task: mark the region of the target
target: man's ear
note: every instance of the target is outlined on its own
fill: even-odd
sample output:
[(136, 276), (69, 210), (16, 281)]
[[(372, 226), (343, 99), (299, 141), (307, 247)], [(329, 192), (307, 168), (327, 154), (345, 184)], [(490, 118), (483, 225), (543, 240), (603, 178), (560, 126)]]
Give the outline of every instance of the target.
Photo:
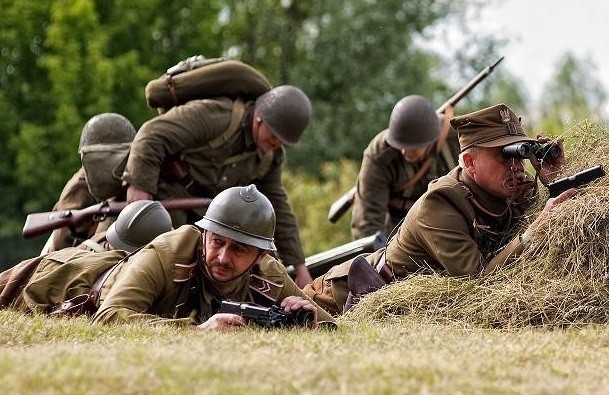
[(462, 160), (464, 167), (469, 173), (474, 174), (474, 158), (471, 152), (464, 152), (462, 155)]

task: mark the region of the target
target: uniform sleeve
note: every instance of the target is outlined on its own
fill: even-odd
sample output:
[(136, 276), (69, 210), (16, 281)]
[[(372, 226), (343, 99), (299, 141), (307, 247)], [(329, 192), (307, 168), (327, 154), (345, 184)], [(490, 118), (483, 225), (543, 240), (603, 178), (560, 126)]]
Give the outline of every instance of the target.
[(318, 305), (302, 291), (286, 273), (284, 276), (283, 284), (284, 284), (282, 291), (278, 299), (279, 304), (283, 299), (289, 296), (297, 296), (308, 300), (316, 307), (317, 311), (317, 318), (318, 322), (326, 321), (335, 322), (334, 318), (325, 310)]
[(479, 249), (476, 241), (470, 233), (470, 224), (466, 223), (466, 218), (441, 194), (429, 194), (423, 203), (422, 211), (428, 215), (418, 215), (419, 226), (417, 227), (416, 236), (420, 244), (433, 259), (441, 264), (451, 276), (478, 276), (488, 267), (494, 267), (505, 262), (510, 257), (522, 251), (522, 247), (518, 240), (514, 240), (505, 247), (489, 262), (484, 257)]
[[(81, 209), (93, 205), (97, 203), (95, 199), (90, 193), (87, 186), (84, 169), (81, 167), (65, 185), (60, 195), (59, 199), (53, 207), (53, 211), (73, 209)], [(51, 235), (51, 240), (49, 252), (60, 250), (64, 248), (73, 246), (74, 240), (69, 229), (65, 227), (53, 231)], [(95, 233), (96, 225), (94, 221), (90, 220), (82, 223), (74, 229), (79, 233), (83, 233), (87, 236), (91, 236)]]
[(195, 321), (191, 319), (168, 319), (148, 313), (155, 302), (162, 298), (169, 290), (171, 284), (167, 284), (167, 278), (171, 279), (171, 275), (165, 271), (155, 249), (147, 247), (136, 254), (127, 262), (128, 266), (124, 272), (118, 277), (97, 312), (93, 317), (93, 321), (97, 323), (121, 323), (137, 321), (144, 321), (155, 324), (191, 325)]
[(352, 211), (351, 228), (352, 237), (355, 240), (375, 234), (376, 232), (385, 228), (385, 223), (388, 210), (390, 191), (390, 175), (383, 166), (368, 155), (364, 154), (360, 172), (358, 176), (356, 192)]
[(161, 166), (166, 157), (176, 154), (185, 149), (200, 146), (208, 142), (226, 130), (230, 121), (232, 102), (227, 100), (194, 100), (180, 106), (175, 107), (166, 113), (158, 116), (142, 125), (131, 145), (130, 153), (123, 179), (129, 184), (154, 195), (157, 194), (157, 185)]
[(300, 238), (297, 221), (295, 216), (288, 201), (287, 194), (282, 184), (281, 175), (283, 160), (283, 152), (271, 167), (268, 173), (257, 182), (256, 185), (260, 191), (269, 199), (275, 211), (276, 217), (275, 241), (281, 261), (286, 266), (304, 263), (305, 259)]

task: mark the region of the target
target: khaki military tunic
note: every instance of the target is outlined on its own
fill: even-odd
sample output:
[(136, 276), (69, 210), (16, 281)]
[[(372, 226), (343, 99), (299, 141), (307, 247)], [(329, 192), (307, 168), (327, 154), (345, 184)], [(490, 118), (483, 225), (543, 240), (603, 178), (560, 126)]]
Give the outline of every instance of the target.
[[(520, 238), (516, 233), (518, 222), (524, 212), (533, 202), (532, 198), (524, 197), (514, 203), (491, 196), (462, 173), (460, 168), (455, 168), (448, 174), (431, 183), (428, 190), (414, 205), (408, 213), (394, 236), (388, 243), (387, 247), (367, 256), (366, 260), (375, 268), (383, 258), (391, 268), (398, 279), (412, 274), (438, 272), (453, 276), (477, 276), (485, 270), (496, 266), (521, 253), (523, 248)], [(348, 294), (347, 277), (352, 260), (331, 269), (303, 289), (306, 294), (334, 316), (341, 313)]]
[[(214, 305), (221, 300), (228, 299), (270, 306), (291, 295), (307, 298), (289, 277), (283, 266), (270, 256), (264, 258), (252, 268), (249, 276), (244, 276), (245, 281), (231, 290), (230, 295), (220, 295), (213, 282), (205, 277), (201, 268), (202, 234), (195, 226), (186, 225), (174, 231), (165, 233), (134, 255), (118, 269), (116, 274), (111, 275), (102, 289), (102, 302), (98, 312), (93, 316), (95, 322), (105, 323), (143, 320), (152, 323), (169, 323), (181, 325), (190, 325), (203, 322), (216, 312)], [(331, 321), (329, 314), (317, 306), (318, 310), (318, 320), (323, 321)]]
[(105, 238), (105, 231), (93, 238), (87, 240), (77, 247), (69, 247), (20, 262), (16, 265), (0, 274), (0, 307), (9, 307), (23, 311), (33, 311), (39, 313), (49, 313), (63, 302), (78, 296), (87, 295), (90, 291), (94, 281), (107, 268), (114, 265), (128, 254), (123, 251), (109, 251), (110, 247)]
[[(86, 182), (84, 169), (81, 167), (65, 185), (60, 195), (59, 199), (53, 207), (53, 211), (73, 209), (81, 209), (92, 205), (97, 202), (88, 190)], [(77, 243), (67, 227), (54, 230), (51, 235), (50, 251), (54, 251), (73, 246)], [(85, 239), (93, 235), (97, 226), (93, 220), (84, 222), (74, 230), (83, 235)]]
[[(213, 197), (229, 187), (255, 184), (261, 193), (268, 197), (275, 210), (277, 221), (275, 238), (280, 258), (286, 266), (304, 262), (304, 255), (300, 240), (296, 219), (288, 202), (286, 193), (281, 180), (281, 173), (284, 160), (284, 150), (280, 149), (267, 153), (258, 152), (252, 136), (253, 102), (244, 103), (243, 116), (238, 118), (238, 125), (236, 133), (225, 135), (230, 126), (235, 102), (227, 98), (210, 100), (194, 100), (170, 110), (145, 123), (138, 132), (131, 146), (131, 151), (123, 179), (136, 187), (160, 198), (196, 196)], [(187, 164), (190, 177), (196, 184), (186, 187), (162, 177), (161, 166), (172, 158), (182, 159)], [(175, 228), (193, 220), (172, 215)], [(205, 212), (199, 211), (199, 217)]]
[(479, 187), (459, 168), (455, 168), (448, 174), (431, 183), (428, 192), (418, 200), (409, 212), (394, 238), (387, 246), (386, 258), (397, 277), (403, 277), (409, 274), (434, 270), (446, 273), (451, 276), (475, 276), (490, 268), (503, 263), (509, 258), (520, 253), (523, 247), (516, 232), (518, 223), (526, 209), (533, 203), (533, 199), (524, 197), (520, 201), (508, 203), (505, 199), (496, 198)]
[(388, 235), (404, 216), (410, 207), (427, 189), (429, 182), (449, 172), (458, 163), (459, 147), (456, 133), (451, 129), (445, 143), (444, 152), (438, 152), (434, 149), (435, 159), (423, 177), (410, 187), (406, 188), (407, 184), (417, 173), (423, 162), (417, 163), (409, 163), (404, 160), (400, 151), (390, 146), (386, 141), (387, 130), (380, 132), (369, 144), (365, 150), (357, 182), (357, 187), (352, 212), (351, 229), (353, 239), (358, 239), (375, 234), (379, 230)]

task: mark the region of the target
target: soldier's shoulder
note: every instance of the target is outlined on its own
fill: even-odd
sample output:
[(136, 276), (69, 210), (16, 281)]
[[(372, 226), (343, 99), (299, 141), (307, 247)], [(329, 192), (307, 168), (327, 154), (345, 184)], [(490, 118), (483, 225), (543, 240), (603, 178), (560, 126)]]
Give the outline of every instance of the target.
[(267, 278), (272, 281), (283, 281), (284, 276), (286, 272), (285, 268), (278, 260), (268, 254), (257, 263), (257, 267), (254, 273), (260, 277)]
[(386, 136), (388, 132), (388, 128), (378, 133), (370, 142), (364, 151), (364, 155), (373, 160), (384, 163), (388, 163), (400, 156), (400, 152), (389, 145), (386, 140)]
[(279, 296), (285, 285), (286, 273), (285, 268), (282, 264), (272, 257), (267, 255), (257, 263), (255, 268), (250, 275), (250, 289), (253, 293), (255, 299), (258, 303), (265, 304), (267, 301), (272, 303), (278, 300)]
[(195, 225), (184, 225), (179, 228), (165, 233), (159, 236), (148, 245), (148, 248), (154, 248), (162, 261), (171, 264), (178, 261), (190, 261), (199, 244), (201, 236), (201, 232)]
[(459, 169), (454, 169), (450, 173), (435, 180), (430, 183), (427, 191), (420, 200), (425, 212), (425, 208), (433, 207), (435, 211), (438, 209), (437, 205), (429, 203), (441, 201), (446, 202), (446, 208), (450, 207), (450, 210), (457, 209), (457, 211), (464, 213), (471, 213), (472, 209), (470, 199), (472, 195), (471, 191), (465, 184), (458, 180), (456, 172)]
[(461, 195), (469, 192), (466, 186), (459, 180), (457, 176), (458, 168), (453, 170), (447, 174), (436, 179), (429, 183), (428, 190), (428, 194), (435, 193), (446, 193), (451, 194), (455, 193)]

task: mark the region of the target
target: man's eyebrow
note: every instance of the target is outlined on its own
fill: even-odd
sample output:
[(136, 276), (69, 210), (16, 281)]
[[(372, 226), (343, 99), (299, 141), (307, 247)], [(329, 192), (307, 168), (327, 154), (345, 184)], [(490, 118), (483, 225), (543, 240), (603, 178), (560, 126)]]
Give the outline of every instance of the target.
[(223, 240), (229, 240), (234, 244), (240, 247), (245, 248), (256, 248), (252, 246), (235, 240), (230, 238), (213, 233), (212, 234), (211, 238), (216, 237), (217, 237)]

